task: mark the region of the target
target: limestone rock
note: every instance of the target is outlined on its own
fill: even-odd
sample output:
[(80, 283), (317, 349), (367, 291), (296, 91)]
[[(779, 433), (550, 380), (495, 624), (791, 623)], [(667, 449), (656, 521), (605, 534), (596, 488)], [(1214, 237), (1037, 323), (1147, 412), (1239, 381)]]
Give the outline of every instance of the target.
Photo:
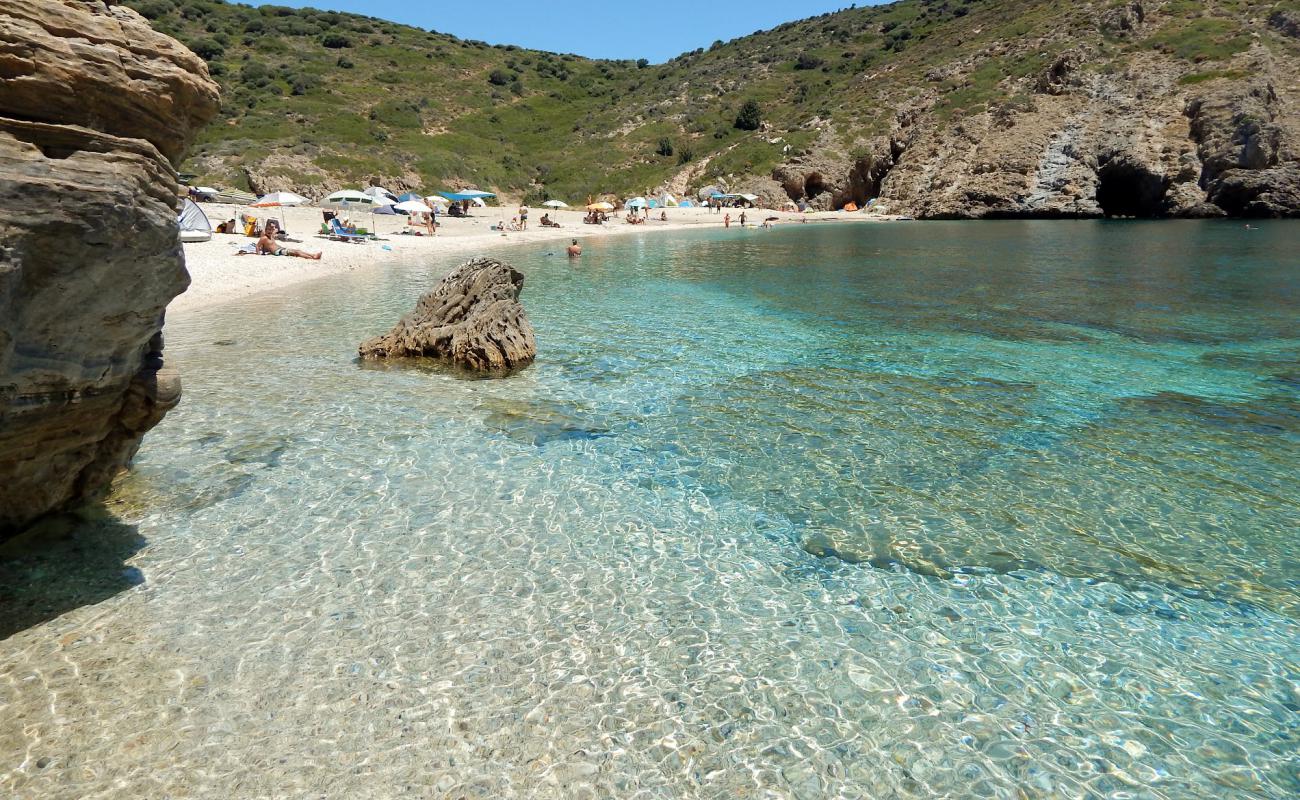
[(129, 9), (91, 0), (0, 0), (0, 75), (4, 85), (0, 95), (0, 115), (41, 122), (79, 125), (117, 136), (146, 139), (175, 164), (201, 127), (218, 112), (218, 88), (209, 78), (203, 61), (175, 40), (152, 30), (145, 19)]
[(193, 133), (215, 114), (217, 94), (202, 62), (173, 40), (156, 33), (135, 12), (90, 1), (0, 0), (0, 341), (0, 539), (49, 512), (75, 506), (97, 497), (134, 454), (142, 437), (179, 399), (179, 379), (162, 366), (162, 325), (165, 306), (189, 284), (176, 226), (177, 179), (169, 158), (179, 158)]
[[(878, 198), (887, 210), (923, 218), (1106, 217), (1300, 216), (1300, 109), (1293, 88), (1300, 79), (1295, 62), (1257, 45), (1223, 60), (1202, 64), (1153, 50), (1131, 52), (1122, 68), (1098, 68), (1102, 52), (1082, 34), (1034, 73), (1006, 77), (998, 85), (999, 98), (954, 112), (950, 101), (996, 52), (979, 52), (936, 67), (944, 83), (919, 85), (886, 134), (878, 131), (847, 143), (822, 135), (809, 150), (777, 166), (771, 175), (793, 199), (807, 199), (814, 208), (827, 209)], [(1149, 6), (1133, 2), (1111, 7), (1099, 23), (1104, 30), (1143, 36), (1160, 21)], [(894, 96), (883, 94), (873, 99), (882, 109), (896, 105)], [(1271, 20), (1272, 29), (1286, 33), (1287, 20)]]
[(443, 278), (437, 286), (420, 298), (413, 313), (405, 317), (387, 334), (362, 343), (358, 353), (364, 360), (409, 357), (429, 357), (476, 371), (497, 371), (514, 369), (531, 363), (537, 354), (533, 328), (519, 300), (525, 276), (507, 264), (490, 258), (476, 258), (464, 264)]

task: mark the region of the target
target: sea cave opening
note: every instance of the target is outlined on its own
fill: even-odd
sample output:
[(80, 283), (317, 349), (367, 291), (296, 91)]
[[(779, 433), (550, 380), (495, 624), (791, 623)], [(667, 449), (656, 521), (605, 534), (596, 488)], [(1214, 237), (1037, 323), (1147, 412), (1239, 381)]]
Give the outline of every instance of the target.
[(1096, 200), (1102, 211), (1107, 217), (1123, 217), (1150, 218), (1166, 216), (1165, 199), (1168, 187), (1168, 180), (1129, 160), (1112, 160), (1098, 170), (1098, 184), (1096, 192)]

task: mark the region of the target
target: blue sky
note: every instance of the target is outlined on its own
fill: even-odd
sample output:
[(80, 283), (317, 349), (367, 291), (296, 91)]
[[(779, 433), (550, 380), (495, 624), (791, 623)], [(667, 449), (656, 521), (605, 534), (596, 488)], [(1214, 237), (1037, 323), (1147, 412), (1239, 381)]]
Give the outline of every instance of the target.
[[(742, 3), (678, 0), (574, 2), (563, 0), (503, 0), (492, 2), (469, 0), (313, 0), (309, 2), (278, 0), (273, 4), (353, 12), (496, 44), (514, 44), (531, 48), (605, 58), (646, 58), (658, 63), (686, 51), (772, 27), (783, 22), (850, 7), (851, 1), (802, 0), (795, 2), (772, 0), (746, 0)], [(879, 4), (880, 0), (858, 0), (857, 6)]]

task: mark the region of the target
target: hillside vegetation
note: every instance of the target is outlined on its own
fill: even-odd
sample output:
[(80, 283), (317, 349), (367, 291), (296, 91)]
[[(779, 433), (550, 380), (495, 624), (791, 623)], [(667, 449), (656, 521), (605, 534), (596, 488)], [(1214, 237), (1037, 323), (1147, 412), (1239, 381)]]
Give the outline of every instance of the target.
[(1231, 0), (1145, 2), (1014, 0), (913, 0), (822, 15), (682, 55), (665, 64), (602, 60), (487, 44), (353, 14), (269, 6), (255, 8), (213, 0), (128, 0), (128, 4), (202, 56), (223, 88), (223, 116), (206, 131), (187, 166), (205, 181), (257, 190), (291, 188), (311, 194), (371, 182), (429, 189), (470, 184), (537, 201), (554, 196), (572, 201), (603, 193), (638, 193), (661, 187), (682, 191), (717, 184), (833, 200), (819, 185), (791, 185), (789, 164), (820, 160), (847, 174), (824, 177), (837, 202), (880, 193), (885, 174), (864, 177), (862, 191), (848, 191), (849, 171), (865, 157), (901, 162), (901, 152), (882, 151), (881, 138), (899, 140), (899, 125), (959, 128), (972, 117), (1012, 119), (1035, 110), (1038, 97), (1055, 94), (1088, 92), (1137, 68), (1169, 72), (1171, 91), (1190, 92), (1247, 79), (1261, 53), (1292, 66), (1300, 53), (1300, 42), (1269, 16), (1300, 19), (1296, 4)]

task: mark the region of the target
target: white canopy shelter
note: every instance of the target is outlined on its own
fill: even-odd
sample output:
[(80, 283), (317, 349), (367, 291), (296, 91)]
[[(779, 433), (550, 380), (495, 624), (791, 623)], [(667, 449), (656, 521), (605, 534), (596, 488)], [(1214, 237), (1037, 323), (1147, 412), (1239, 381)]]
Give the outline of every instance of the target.
[(422, 202), (417, 200), (409, 200), (393, 205), (393, 209), (400, 212), (408, 213), (432, 213), (434, 209)]
[(281, 191), (267, 194), (260, 198), (250, 205), (253, 207), (264, 207), (295, 206), (304, 204), (309, 202), (308, 198), (303, 197), (294, 193)]
[(373, 198), (359, 191), (351, 190), (341, 190), (332, 194), (325, 198), (324, 203), (330, 205), (362, 204), (367, 205), (373, 204), (374, 200)]

